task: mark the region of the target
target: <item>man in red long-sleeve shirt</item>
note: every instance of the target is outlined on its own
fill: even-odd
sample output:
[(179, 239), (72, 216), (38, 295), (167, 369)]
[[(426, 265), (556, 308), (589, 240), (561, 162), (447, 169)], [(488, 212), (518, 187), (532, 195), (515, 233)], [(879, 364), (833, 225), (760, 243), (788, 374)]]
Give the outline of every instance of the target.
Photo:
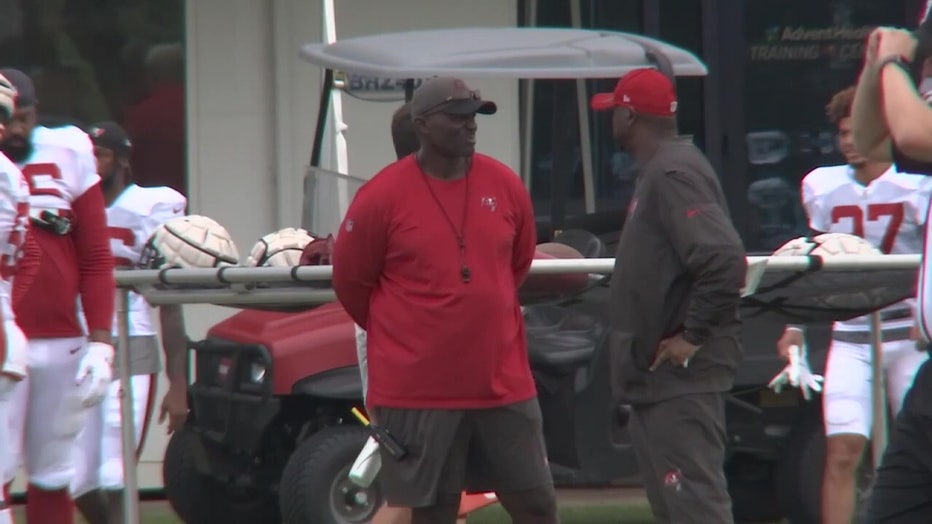
[[(105, 206), (90, 137), (74, 126), (51, 128), (36, 125), (36, 98), (31, 79), (19, 70), (3, 69), (0, 73), (12, 82), (18, 93), (16, 111), (7, 127), (0, 150), (18, 165), (29, 185), (31, 234), (42, 253), (33, 282), (14, 303), (15, 317), (28, 339), (27, 376), (15, 389), (10, 408), (11, 445), (4, 451), (8, 453), (4, 482), (11, 482), (19, 466), (24, 464), (29, 478), (26, 515), (28, 523), (69, 524), (74, 522), (73, 504), (67, 491), (75, 471), (73, 459), (75, 440), (84, 423), (87, 408), (103, 400), (110, 382), (113, 351), (110, 332), (114, 309), (114, 265), (109, 245)], [(77, 311), (79, 296), (90, 335), (85, 336)]]
[(516, 523), (557, 523), (555, 496), (542, 433), (542, 419), (527, 358), (525, 332), (516, 289), (527, 275), (536, 248), (535, 223), (530, 199), (517, 174), (498, 161), (475, 152), (476, 113), (493, 114), (497, 108), (458, 79), (438, 78), (425, 82), (414, 94), (410, 109), (421, 144), (418, 152), (389, 165), (359, 190), (346, 215), (335, 246), (333, 285), (340, 301), (356, 323), (367, 330), (368, 387), (367, 402), (379, 424), (391, 431), (409, 453), (399, 461), (382, 449), (381, 481), (389, 505), (413, 507), (412, 523), (454, 523), (462, 490), (495, 492)]

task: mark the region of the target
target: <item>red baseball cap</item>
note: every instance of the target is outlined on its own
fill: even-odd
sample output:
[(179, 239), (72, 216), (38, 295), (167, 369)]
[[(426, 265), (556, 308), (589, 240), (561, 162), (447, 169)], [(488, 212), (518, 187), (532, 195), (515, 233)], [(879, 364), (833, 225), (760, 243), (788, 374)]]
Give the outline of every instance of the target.
[(637, 113), (666, 117), (671, 117), (675, 115), (677, 107), (677, 100), (674, 86), (668, 77), (653, 68), (641, 68), (630, 72), (618, 80), (613, 92), (595, 94), (590, 101), (590, 105), (593, 110), (602, 111), (622, 107), (626, 107)]

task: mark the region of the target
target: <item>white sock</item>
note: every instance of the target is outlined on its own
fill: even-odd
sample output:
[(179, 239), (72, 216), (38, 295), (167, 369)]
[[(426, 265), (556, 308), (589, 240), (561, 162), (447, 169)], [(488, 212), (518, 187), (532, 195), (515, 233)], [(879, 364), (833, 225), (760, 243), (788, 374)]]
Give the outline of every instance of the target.
[(12, 509), (8, 507), (7, 508), (0, 510), (0, 524), (13, 524)]

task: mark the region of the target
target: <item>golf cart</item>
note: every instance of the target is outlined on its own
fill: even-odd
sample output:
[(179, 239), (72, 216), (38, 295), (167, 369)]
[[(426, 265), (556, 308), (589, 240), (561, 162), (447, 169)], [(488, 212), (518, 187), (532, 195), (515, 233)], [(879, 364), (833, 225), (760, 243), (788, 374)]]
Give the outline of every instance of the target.
[[(336, 302), (313, 307), (254, 305), (211, 327), (205, 339), (192, 344), (197, 372), (189, 391), (191, 412), (185, 428), (173, 434), (164, 459), (165, 490), (174, 510), (187, 522), (367, 523), (382, 501), (377, 482), (365, 490), (349, 482), (346, 474), (369, 433), (350, 416), (351, 407), (363, 407), (352, 320)], [(336, 186), (342, 211), (351, 196), (353, 179), (337, 166), (336, 172), (320, 168), (327, 116), (340, 71), (406, 79), (409, 96), (414, 79), (433, 76), (569, 79), (616, 78), (637, 67), (655, 67), (674, 77), (706, 75), (705, 65), (690, 52), (640, 35), (596, 30), (524, 28), (487, 28), (384, 34), (304, 46), (301, 56), (326, 70), (309, 177), (314, 188)], [(538, 388), (549, 458), (557, 485), (605, 485), (638, 472), (626, 429), (629, 411), (610, 402), (607, 352), (608, 292), (606, 278), (595, 278), (582, 292), (525, 305), (530, 362)], [(793, 492), (818, 473), (806, 467), (821, 467), (821, 461), (810, 453), (800, 459), (797, 450), (821, 433), (819, 402), (803, 403), (795, 390), (776, 396), (765, 385), (783, 366), (772, 349), (783, 325), (795, 312), (824, 324), (809, 342), (816, 347), (827, 343), (829, 312), (818, 318), (786, 296), (784, 290), (829, 292), (813, 283), (811, 272), (800, 277), (768, 272), (760, 282), (766, 292), (749, 302), (745, 344), (747, 356), (728, 404), (729, 457), (726, 466), (737, 518), (761, 522), (781, 517), (787, 505), (818, 496), (816, 487), (805, 493)], [(556, 215), (561, 206), (554, 205), (549, 217), (539, 217), (539, 241), (563, 242), (588, 258), (601, 259), (613, 254), (624, 213), (569, 218)], [(885, 273), (885, 282), (872, 285), (898, 297), (908, 295), (911, 283), (896, 287)], [(886, 295), (870, 303), (873, 308), (892, 298)], [(320, 292), (306, 283), (296, 291)], [(786, 493), (782, 508), (777, 502), (777, 493)], [(329, 232), (304, 224), (320, 234)]]

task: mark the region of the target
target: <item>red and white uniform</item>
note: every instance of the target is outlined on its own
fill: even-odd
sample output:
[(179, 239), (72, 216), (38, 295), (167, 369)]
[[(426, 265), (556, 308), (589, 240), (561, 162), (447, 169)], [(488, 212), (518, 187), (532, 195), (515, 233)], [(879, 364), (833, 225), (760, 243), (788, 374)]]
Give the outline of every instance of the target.
[[(133, 268), (140, 259), (143, 248), (157, 228), (170, 219), (184, 215), (187, 203), (184, 196), (169, 187), (144, 187), (129, 185), (107, 209), (107, 221), (114, 263), (119, 268)], [(72, 497), (76, 498), (95, 489), (115, 490), (123, 487), (123, 460), (121, 430), (120, 381), (116, 379), (110, 384), (107, 396), (101, 404), (91, 409), (86, 426), (78, 438), (75, 476), (71, 486)], [(141, 447), (150, 413), (159, 365), (158, 343), (150, 306), (143, 296), (133, 292), (129, 293), (129, 347), (136, 443), (137, 450)], [(114, 316), (113, 335), (115, 342), (118, 338), (117, 320)], [(126, 353), (118, 349), (118, 359)]]
[(32, 228), (43, 254), (36, 280), (24, 297), (18, 309), (22, 327), (28, 338), (50, 338), (81, 337), (83, 332), (76, 309), (77, 297), (81, 294), (83, 307), (90, 329), (105, 329), (110, 325), (113, 313), (113, 268), (106, 231), (103, 196), (99, 186), (100, 178), (96, 173), (96, 163), (90, 138), (77, 127), (35, 128), (32, 138), (34, 152), (21, 168), (30, 188), (31, 215), (38, 218), (46, 210), (68, 218), (73, 222), (73, 229), (68, 235), (58, 235), (37, 227)]
[(15, 321), (13, 306), (13, 280), (22, 255), (29, 223), (29, 192), (27, 184), (20, 171), (6, 156), (0, 154), (0, 321), (3, 325), (0, 335), (4, 338), (0, 341), (0, 374), (5, 374), (20, 378), (26, 375), (26, 357), (25, 338)]
[(58, 128), (35, 127), (31, 138), (33, 152), (20, 168), (30, 188), (30, 216), (41, 218), (44, 211), (68, 218), (72, 228), (65, 234), (56, 234), (33, 223), (30, 234), (41, 251), (35, 277), (30, 285), (14, 303), (17, 321), (28, 338), (27, 376), (14, 391), (10, 413), (11, 442), (4, 481), (12, 480), (19, 466), (26, 465), (30, 484), (41, 490), (55, 491), (68, 488), (74, 474), (73, 445), (86, 417), (82, 401), (83, 392), (76, 383), (76, 376), (86, 351), (86, 340), (76, 311), (79, 294), (91, 330), (109, 329), (112, 323), (114, 291), (113, 263), (106, 231), (105, 207), (91, 141), (80, 129), (70, 126)]
[[(921, 252), (929, 199), (932, 192), (932, 177), (899, 173), (892, 167), (865, 187), (854, 178), (854, 170), (849, 165), (817, 168), (804, 178), (802, 184), (803, 202), (808, 214), (811, 230), (852, 234), (864, 238), (883, 252), (890, 254), (916, 254)], [(869, 438), (871, 425), (871, 356), (869, 315), (834, 324), (832, 341), (827, 363), (823, 403), (826, 435), (858, 433)], [(918, 369), (928, 355), (916, 351), (914, 341), (910, 340), (910, 329), (914, 324), (914, 298), (887, 307), (881, 311), (884, 342), (883, 349), (888, 401), (893, 412), (897, 413)]]
[[(107, 209), (107, 223), (115, 266), (119, 268), (131, 268), (136, 266), (141, 257), (143, 247), (158, 227), (171, 219), (184, 216), (187, 204), (186, 197), (169, 187), (141, 187), (133, 184), (128, 186)], [(136, 293), (130, 293), (129, 336), (151, 336), (157, 333), (151, 317), (151, 309), (145, 298)], [(113, 335), (117, 336), (117, 324), (114, 316)]]
[[(26, 357), (27, 343), (25, 337), (15, 321), (12, 305), (13, 288), (12, 283), (21, 254), (28, 226), (29, 197), (28, 188), (18, 168), (4, 155), (0, 154), (0, 312), (2, 324), (0, 328), (0, 450), (6, 450), (10, 444), (10, 432), (6, 422), (11, 404), (11, 396), (17, 383), (26, 373)], [(3, 502), (3, 494), (0, 490), (0, 502)]]

